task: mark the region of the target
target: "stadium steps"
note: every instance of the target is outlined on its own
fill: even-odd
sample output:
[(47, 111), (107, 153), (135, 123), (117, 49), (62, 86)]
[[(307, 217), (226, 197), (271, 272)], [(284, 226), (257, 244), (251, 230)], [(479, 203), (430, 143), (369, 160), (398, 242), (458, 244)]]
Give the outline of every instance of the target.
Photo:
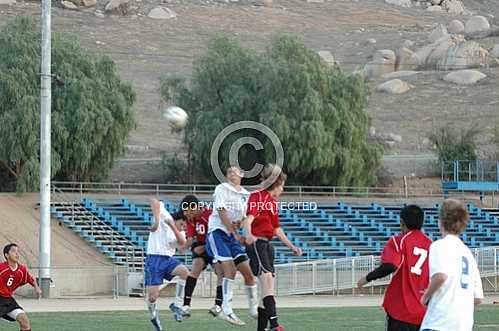
[(51, 214), (63, 224), (74, 231), (83, 238), (90, 244), (96, 247), (116, 264), (120, 266), (125, 266), (131, 270), (138, 271), (143, 271), (143, 250), (138, 248), (120, 233), (108, 225), (96, 215), (86, 208), (82, 203), (76, 202), (55, 202), (51, 204)]

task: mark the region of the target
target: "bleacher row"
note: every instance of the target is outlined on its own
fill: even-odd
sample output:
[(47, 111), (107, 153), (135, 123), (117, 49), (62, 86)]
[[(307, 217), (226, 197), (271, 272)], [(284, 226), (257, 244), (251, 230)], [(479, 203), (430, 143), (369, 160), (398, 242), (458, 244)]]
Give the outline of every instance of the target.
[[(401, 206), (384, 206), (373, 203), (369, 205), (349, 205), (340, 202), (332, 204), (319, 204), (315, 210), (280, 210), (281, 226), (294, 244), (302, 248), (305, 253), (303, 257), (295, 257), (280, 241), (275, 241), (277, 263), (297, 262), (307, 260), (366, 255), (379, 255), (385, 242), (393, 235), (398, 233), (400, 221), (399, 214)], [(152, 214), (149, 204), (143, 201), (121, 200), (93, 200), (85, 198), (71, 206), (63, 203), (54, 203), (51, 210), (53, 215), (112, 259), (116, 263), (141, 269), (144, 251), (147, 243), (148, 231), (152, 218)], [(465, 243), (471, 247), (481, 247), (499, 245), (499, 209), (481, 209), (468, 203), (471, 220), (466, 232), (462, 237)], [(425, 208), (425, 231), (433, 241), (439, 237), (438, 222), (439, 205)], [(172, 202), (163, 200), (167, 209), (173, 213), (177, 207)], [(187, 263), (190, 259), (190, 251), (179, 257)]]

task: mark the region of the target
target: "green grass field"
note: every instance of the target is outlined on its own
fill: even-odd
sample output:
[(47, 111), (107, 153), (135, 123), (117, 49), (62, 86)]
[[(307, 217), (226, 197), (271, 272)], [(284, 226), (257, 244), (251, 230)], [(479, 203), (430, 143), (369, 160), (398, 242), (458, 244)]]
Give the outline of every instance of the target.
[[(384, 314), (381, 308), (375, 307), (371, 308), (328, 308), (280, 309), (280, 321), (285, 326), (287, 331), (342, 331), (351, 330), (362, 331), (367, 330), (371, 331), (384, 330)], [(33, 331), (67, 331), (71, 330), (82, 331), (98, 330), (113, 331), (125, 331), (154, 330), (148, 321), (148, 316), (146, 312), (111, 312), (54, 313), (35, 313), (29, 314), (32, 324)], [(168, 312), (163, 311), (161, 315), (164, 329), (174, 331), (220, 331), (227, 330), (256, 331), (256, 322), (252, 321), (245, 315), (245, 311), (238, 311), (239, 315), (249, 324), (244, 327), (230, 326), (227, 322), (213, 318), (204, 311), (195, 311), (191, 318), (181, 323), (176, 323)], [(499, 306), (485, 305), (477, 308), (475, 319), (475, 330), (486, 331), (499, 331)], [(0, 323), (0, 330), (10, 331), (19, 330), (15, 324), (2, 321)]]

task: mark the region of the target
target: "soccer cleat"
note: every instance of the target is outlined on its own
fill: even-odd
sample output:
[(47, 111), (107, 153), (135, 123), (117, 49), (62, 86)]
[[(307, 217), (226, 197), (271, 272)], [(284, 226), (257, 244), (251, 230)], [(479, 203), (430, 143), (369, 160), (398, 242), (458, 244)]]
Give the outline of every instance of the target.
[(156, 331), (163, 331), (160, 321), (159, 316), (160, 315), (156, 314), (155, 318), (151, 319), (151, 323), (152, 323)]
[(246, 323), (240, 319), (233, 313), (227, 315), (223, 313), (219, 314), (219, 317), (234, 325), (241, 326), (247, 325), (246, 324)]
[(269, 331), (285, 331), (284, 327), (280, 325), (274, 328), (270, 328)]
[(181, 308), (182, 314), (182, 316), (185, 318), (187, 318), (191, 316), (191, 307), (187, 305), (185, 305)]
[(214, 317), (215, 317), (219, 316), (222, 312), (222, 308), (218, 305), (214, 305), (213, 307), (209, 309), (209, 313)]
[(178, 307), (173, 303), (171, 303), (169, 307), (169, 309), (173, 312), (174, 316), (174, 319), (178, 322), (182, 322), (183, 320), (183, 313), (182, 309)]

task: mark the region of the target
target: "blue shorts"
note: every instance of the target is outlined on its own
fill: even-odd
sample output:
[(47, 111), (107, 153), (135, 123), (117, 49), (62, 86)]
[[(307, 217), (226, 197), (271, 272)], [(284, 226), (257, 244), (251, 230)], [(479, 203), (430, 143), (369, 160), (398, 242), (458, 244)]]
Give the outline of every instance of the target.
[(172, 274), (176, 267), (182, 264), (175, 258), (167, 256), (159, 255), (147, 255), (145, 263), (145, 286), (153, 286), (162, 285), (164, 280), (165, 279), (169, 281), (175, 277)]
[(222, 230), (218, 229), (208, 234), (205, 248), (208, 255), (214, 259), (214, 262), (223, 262), (233, 260), (243, 256), (246, 257), (245, 249), (236, 238), (232, 235), (227, 234)]

